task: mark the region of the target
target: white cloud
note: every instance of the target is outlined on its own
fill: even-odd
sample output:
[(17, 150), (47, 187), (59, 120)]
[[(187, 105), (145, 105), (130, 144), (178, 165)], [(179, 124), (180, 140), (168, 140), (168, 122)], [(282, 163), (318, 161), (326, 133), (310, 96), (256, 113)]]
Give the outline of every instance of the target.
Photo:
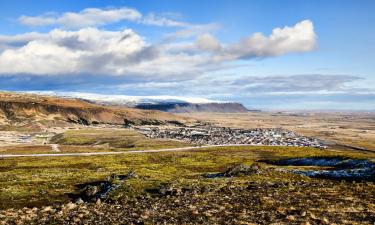
[(151, 13), (149, 14), (143, 18), (142, 22), (143, 24), (159, 26), (163, 26), (178, 27), (186, 27), (191, 26), (189, 23), (181, 22), (163, 17), (158, 16), (153, 13)]
[(314, 49), (316, 45), (316, 41), (317, 37), (314, 31), (313, 23), (309, 20), (305, 20), (298, 23), (292, 27), (277, 28), (273, 29), (272, 34), (268, 37), (267, 37), (261, 33), (256, 33), (247, 38), (242, 39), (241, 41), (233, 45), (227, 47), (227, 48), (222, 56), (226, 58), (243, 58), (275, 56), (286, 54), (292, 52), (303, 52), (310, 51)]
[(121, 61), (126, 65), (126, 61), (130, 59), (147, 47), (141, 37), (129, 29), (119, 32), (103, 31), (93, 28), (86, 28), (78, 31), (67, 31), (56, 29), (48, 33), (48, 37), (43, 39), (35, 39), (30, 41), (22, 47), (15, 49), (7, 49), (0, 54), (0, 73), (5, 74), (20, 74), (24, 73), (28, 74), (45, 75), (80, 73), (97, 73), (120, 74), (123, 68), (120, 67)]
[(209, 24), (204, 24), (196, 25), (198, 24), (191, 25), (183, 29), (179, 30), (172, 34), (170, 34), (168, 35), (168, 39), (187, 38), (193, 37), (207, 33), (213, 32), (219, 30), (221, 27), (221, 25), (217, 23), (207, 23)]
[(192, 26), (191, 24), (170, 19), (164, 16), (159, 16), (153, 13), (151, 13), (145, 16), (141, 13), (135, 9), (124, 7), (120, 8), (107, 9), (93, 8), (87, 8), (79, 12), (66, 12), (58, 16), (56, 13), (50, 13), (37, 16), (26, 16), (24, 15), (18, 18), (18, 20), (21, 24), (29, 26), (41, 26), (56, 25), (61, 26), (65, 28), (74, 28), (95, 27), (118, 22), (125, 20), (148, 25), (160, 26), (181, 27), (187, 27)]
[(196, 43), (198, 47), (199, 48), (203, 50), (212, 51), (217, 51), (221, 49), (221, 45), (217, 39), (211, 35), (206, 33), (206, 34), (201, 35), (197, 38)]
[(146, 43), (145, 39), (132, 30), (128, 29), (121, 31), (109, 31), (96, 28), (84, 28), (74, 31), (70, 31), (62, 29), (55, 29), (47, 33), (30, 33), (13, 36), (0, 36), (0, 46), (4, 46), (0, 51), (0, 74), (66, 75), (75, 74), (82, 74), (124, 76), (151, 81), (166, 81), (189, 80), (211, 71), (217, 71), (224, 67), (226, 63), (242, 58), (261, 57), (270, 57), (295, 52), (312, 50), (315, 45), (316, 40), (311, 21), (302, 21), (293, 27), (277, 28), (273, 30), (272, 34), (268, 37), (258, 33), (231, 45), (225, 45), (211, 35), (207, 33), (198, 36), (196, 41), (187, 40), (183, 43), (176, 38), (159, 44)]
[(46, 38), (46, 36), (48, 35), (35, 32), (29, 32), (31, 33), (27, 33), (16, 35), (11, 36), (5, 35), (0, 35), (0, 51), (3, 49), (13, 48), (25, 45), (27, 43), (33, 40), (39, 39), (40, 40)]
[(36, 38), (31, 40), (18, 48), (9, 48), (0, 53), (0, 74), (23, 74), (46, 75), (92, 74), (111, 75), (133, 76), (146, 79), (168, 79), (175, 80), (187, 75), (191, 76), (200, 74), (204, 69), (200, 65), (208, 60), (205, 56), (198, 54), (192, 55), (184, 53), (172, 53), (160, 46), (153, 46), (145, 42), (143, 38), (130, 29), (119, 31), (106, 31), (95, 28), (85, 28), (77, 31), (67, 31), (59, 29), (55, 29), (50, 32), (42, 39)]
[(22, 16), (18, 18), (19, 22), (25, 25), (32, 26), (44, 26), (51, 25), (57, 23), (57, 18), (41, 15), (43, 16), (33, 16), (35, 17), (27, 16)]
[(348, 75), (326, 74), (299, 74), (301, 75), (277, 76), (267, 76), (261, 77), (251, 76), (243, 77), (232, 82), (231, 85), (237, 86), (241, 85), (242, 88), (245, 89), (247, 93), (259, 93), (263, 92), (274, 93), (299, 93), (316, 92), (323, 91), (328, 93), (332, 92), (353, 90), (353, 86), (347, 86), (347, 84), (351, 84), (355, 81), (363, 79), (357, 76)]
[(60, 25), (64, 27), (71, 28), (78, 28), (92, 26), (98, 26), (118, 22), (124, 20), (133, 21), (137, 21), (141, 19), (142, 15), (141, 13), (134, 9), (124, 7), (122, 8), (109, 9), (89, 8), (85, 9), (79, 12), (67, 12), (59, 16), (53, 15), (29, 16), (21, 16), (18, 21), (24, 25), (33, 26)]

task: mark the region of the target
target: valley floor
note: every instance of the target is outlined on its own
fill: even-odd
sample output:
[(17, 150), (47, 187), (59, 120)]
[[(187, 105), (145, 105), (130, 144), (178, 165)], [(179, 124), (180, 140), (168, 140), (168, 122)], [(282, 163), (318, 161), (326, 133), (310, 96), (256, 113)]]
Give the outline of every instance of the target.
[[(0, 146), (0, 155), (35, 154), (44, 154), (44, 157), (18, 157), (0, 158), (0, 224), (307, 224), (375, 224), (375, 182), (374, 119), (372, 115), (328, 115), (324, 117), (307, 114), (244, 113), (240, 114), (188, 114), (198, 119), (211, 121), (214, 125), (247, 128), (281, 128), (308, 136), (316, 137), (330, 143), (327, 148), (284, 146), (232, 146), (200, 147), (197, 143), (167, 139), (171, 136), (181, 137), (182, 132), (194, 137), (198, 134), (181, 129), (176, 133), (168, 132), (165, 139), (159, 138), (165, 134), (157, 131), (157, 138), (149, 138), (133, 130), (113, 127), (76, 127), (52, 132), (48, 135), (34, 133), (30, 135), (7, 131), (0, 141), (18, 144)], [(101, 154), (106, 152), (117, 155), (93, 155), (82, 158), (81, 153)], [(77, 155), (55, 157), (49, 154), (79, 154)], [(171, 152), (165, 149), (178, 149)]]

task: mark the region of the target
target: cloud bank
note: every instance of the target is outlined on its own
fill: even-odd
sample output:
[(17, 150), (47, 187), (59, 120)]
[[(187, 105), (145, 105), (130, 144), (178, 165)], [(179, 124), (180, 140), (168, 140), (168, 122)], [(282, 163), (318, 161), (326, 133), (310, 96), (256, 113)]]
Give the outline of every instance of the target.
[(243, 90), (246, 90), (246, 92), (253, 92), (260, 93), (258, 92), (279, 93), (287, 93), (310, 92), (315, 92), (324, 91), (328, 92), (333, 91), (335, 92), (340, 91), (347, 91), (346, 84), (363, 79), (357, 76), (348, 75), (312, 74), (300, 74), (302, 75), (279, 76), (270, 76), (258, 77), (250, 76), (241, 78), (236, 80), (231, 83), (231, 85), (236, 86), (241, 86)]
[[(268, 37), (260, 33), (254, 34), (235, 43), (229, 44), (222, 43), (212, 35), (207, 33), (197, 36), (196, 40), (186, 43), (178, 39), (157, 44), (145, 42), (146, 38), (141, 36), (131, 29), (127, 29), (120, 31), (111, 31), (92, 27), (70, 30), (56, 28), (47, 33), (28, 33), (12, 36), (0, 36), (0, 74), (20, 74), (49, 75), (98, 74), (112, 76), (131, 76), (144, 77), (145, 80), (174, 79), (194, 78), (212, 70), (220, 70), (225, 64), (240, 59), (249, 59), (255, 57), (272, 57), (295, 52), (303, 52), (313, 50), (316, 43), (316, 35), (311, 21), (305, 20), (291, 27), (275, 28)], [(77, 14), (67, 12), (55, 20), (64, 25), (77, 24), (73, 21), (79, 20), (82, 26), (95, 25), (123, 19), (135, 20), (141, 16), (127, 8), (121, 8), (110, 12), (91, 9), (84, 10)], [(160, 25), (170, 23), (170, 21), (161, 20)], [(94, 17), (97, 13), (100, 17)]]

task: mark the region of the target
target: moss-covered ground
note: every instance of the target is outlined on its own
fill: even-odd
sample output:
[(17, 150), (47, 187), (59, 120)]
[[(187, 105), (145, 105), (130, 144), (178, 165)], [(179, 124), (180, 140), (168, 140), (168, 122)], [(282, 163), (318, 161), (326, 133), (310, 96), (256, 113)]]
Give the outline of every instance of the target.
[[(0, 159), (0, 208), (35, 206), (69, 201), (69, 194), (75, 193), (79, 184), (106, 179), (111, 174), (124, 174), (131, 170), (135, 171), (138, 177), (129, 181), (113, 193), (114, 198), (124, 195), (131, 196), (138, 196), (144, 194), (146, 189), (152, 189), (162, 184), (179, 183), (186, 185), (193, 183), (214, 183), (218, 185), (225, 181), (219, 179), (202, 179), (203, 173), (221, 172), (233, 164), (251, 164), (257, 161), (267, 159), (275, 159), (291, 157), (336, 156), (354, 158), (375, 158), (375, 154), (362, 152), (338, 151), (333, 149), (323, 150), (312, 148), (280, 147), (221, 147), (219, 148), (208, 148), (183, 152), (167, 152), (132, 154), (108, 156), (64, 157), (24, 158), (16, 158)], [(238, 182), (244, 179), (247, 181), (288, 181), (292, 175), (288, 173), (270, 173), (266, 176), (260, 176), (256, 175), (244, 178), (238, 178)], [(298, 176), (302, 179), (310, 181), (310, 178)]]

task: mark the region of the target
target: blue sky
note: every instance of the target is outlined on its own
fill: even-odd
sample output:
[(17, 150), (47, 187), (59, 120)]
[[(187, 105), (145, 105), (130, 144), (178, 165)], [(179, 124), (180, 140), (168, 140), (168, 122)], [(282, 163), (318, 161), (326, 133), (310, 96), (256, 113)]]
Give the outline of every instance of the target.
[(375, 13), (375, 1), (236, 1), (155, 1), (47, 1), (0, 1), (0, 89), (18, 91), (66, 91), (132, 95), (166, 95), (200, 97), (221, 100), (243, 102), (248, 108), (275, 109), (325, 109), (348, 110), (375, 110)]

